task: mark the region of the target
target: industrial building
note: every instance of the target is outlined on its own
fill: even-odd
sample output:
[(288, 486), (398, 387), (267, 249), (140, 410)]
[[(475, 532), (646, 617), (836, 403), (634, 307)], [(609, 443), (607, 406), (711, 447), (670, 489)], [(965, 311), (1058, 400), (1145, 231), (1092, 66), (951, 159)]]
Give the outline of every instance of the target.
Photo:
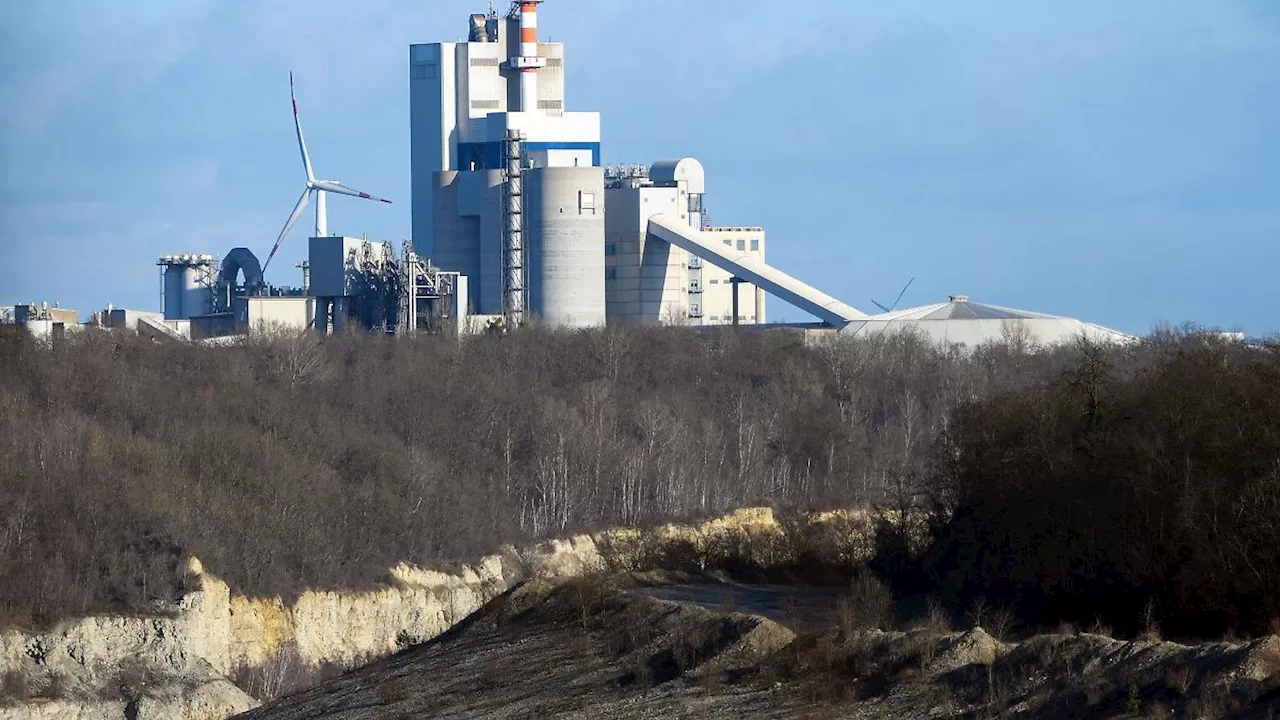
[(466, 325), (465, 306), (459, 301), (466, 291), (466, 277), (440, 270), (414, 252), (412, 244), (406, 241), (400, 253), (389, 243), (333, 235), (310, 238), (308, 260), (301, 263), (303, 284), (301, 288), (277, 287), (266, 282), (258, 257), (246, 247), (234, 248), (216, 265), (212, 255), (196, 254), (171, 255), (160, 258), (163, 315), (152, 317), (132, 311), (111, 311), (109, 325), (162, 334), (193, 339), (284, 329), (342, 332), (350, 328), (390, 332), (460, 330)]
[(866, 337), (881, 334), (906, 331), (918, 333), (934, 341), (972, 348), (990, 342), (997, 342), (1017, 336), (1038, 346), (1055, 345), (1081, 337), (1100, 343), (1125, 343), (1135, 340), (1132, 336), (1113, 329), (1071, 318), (974, 302), (965, 295), (952, 295), (947, 301), (909, 309), (894, 310), (849, 323), (840, 332), (845, 335)]
[[(643, 165), (601, 166), (601, 113), (569, 110), (565, 93), (566, 54), (564, 45), (539, 40), (539, 0), (516, 0), (505, 14), (469, 15), (465, 40), (409, 46), (412, 240), (396, 246), (329, 232), (326, 195), (333, 194), (386, 203), (391, 201), (315, 176), (302, 129), (291, 73), (290, 88), (296, 134), (306, 179), (303, 191), (263, 265), (249, 248), (235, 248), (219, 263), (209, 254), (179, 254), (160, 257), (163, 318), (124, 315), (119, 322), (159, 338), (200, 338), (283, 327), (327, 333), (356, 329), (392, 333), (428, 331), (466, 332), (500, 325), (509, 330), (528, 323), (580, 329), (604, 324), (765, 325), (768, 294), (816, 317), (826, 331), (860, 336), (911, 328), (939, 341), (973, 346), (1023, 327), (1041, 345), (1082, 334), (1099, 340), (1124, 341), (1128, 335), (1073, 319), (970, 302), (962, 295), (944, 303), (870, 316), (768, 264), (765, 228), (742, 224), (715, 226), (709, 221), (707, 171), (697, 159), (684, 156)], [(263, 272), (309, 203), (314, 201), (316, 217), (299, 288), (274, 287)]]
[(674, 216), (692, 228), (715, 236), (709, 241), (746, 254), (757, 263), (765, 262), (765, 232), (760, 227), (713, 227), (708, 224), (704, 207), (706, 190), (705, 170), (700, 162), (692, 158), (659, 161), (648, 167), (637, 165), (612, 167), (606, 170), (604, 250), (608, 321), (629, 324), (652, 324), (656, 323), (702, 325), (765, 323), (764, 291), (748, 282), (739, 280), (730, 272), (649, 233), (649, 219), (660, 214)]
[(502, 314), (518, 325), (526, 311), (552, 325), (587, 327), (605, 323), (603, 235), (604, 221), (604, 180), (600, 160), (600, 113), (565, 111), (563, 44), (538, 42), (537, 1), (515, 3), (509, 15), (471, 15), (467, 42), (412, 45), (409, 54), (413, 238), (423, 252), (443, 268), (468, 276), (468, 309), (481, 315)]
[(32, 302), (13, 306), (11, 313), (12, 322), (25, 327), (32, 335), (42, 338), (57, 339), (69, 331), (75, 331), (81, 329), (76, 310), (62, 308), (56, 302), (52, 305), (46, 302), (36, 303)]
[(566, 56), (563, 44), (538, 42), (538, 0), (514, 1), (508, 14), (471, 15), (467, 41), (411, 45), (409, 54), (413, 238), (438, 265), (469, 277), (467, 302), (474, 313), (504, 316), (509, 326), (523, 322), (526, 314), (552, 326), (589, 327), (609, 322), (708, 325), (765, 322), (765, 291), (808, 310), (819, 309), (822, 320), (841, 324), (864, 315), (765, 264), (764, 229), (752, 227), (711, 228), (704, 210), (705, 170), (695, 158), (661, 161), (634, 170), (600, 168), (600, 113), (567, 111), (565, 95)]

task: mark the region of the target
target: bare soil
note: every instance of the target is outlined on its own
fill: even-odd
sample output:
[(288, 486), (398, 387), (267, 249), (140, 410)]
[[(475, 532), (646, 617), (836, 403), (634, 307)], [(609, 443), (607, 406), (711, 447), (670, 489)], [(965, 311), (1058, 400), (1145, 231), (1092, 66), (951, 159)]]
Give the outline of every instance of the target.
[(501, 597), (442, 636), (241, 716), (247, 719), (339, 718), (353, 720), (413, 717), (518, 718), (708, 718), (1133, 717), (1216, 717), (1269, 718), (1280, 716), (1280, 638), (1190, 646), (1154, 640), (1126, 642), (1091, 634), (1042, 635), (1016, 643), (1002, 643), (978, 627), (960, 633), (929, 622), (907, 632), (843, 631), (831, 591), (712, 583), (637, 587), (633, 579), (593, 577), (560, 583), (533, 581)]

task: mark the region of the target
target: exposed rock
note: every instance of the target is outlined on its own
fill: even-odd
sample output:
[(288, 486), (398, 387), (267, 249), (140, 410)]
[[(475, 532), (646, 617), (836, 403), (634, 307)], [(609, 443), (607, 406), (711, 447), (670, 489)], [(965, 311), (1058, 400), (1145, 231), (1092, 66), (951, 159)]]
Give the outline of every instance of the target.
[(537, 544), (523, 553), (523, 559), (532, 577), (569, 577), (582, 576), (592, 572), (599, 572), (605, 568), (605, 563), (594, 538), (590, 535), (580, 535), (569, 538), (552, 540)]
[(1273, 635), (1249, 643), (1241, 653), (1242, 657), (1236, 670), (1237, 676), (1256, 681), (1264, 681), (1280, 676), (1280, 636)]
[(1004, 649), (1001, 643), (987, 633), (980, 627), (977, 627), (949, 639), (945, 648), (934, 659), (929, 668), (933, 673), (945, 673), (974, 664), (985, 665), (992, 665)]
[[(364, 590), (311, 590), (289, 602), (275, 597), (257, 598), (234, 595), (226, 583), (207, 570), (198, 558), (190, 557), (185, 570), (193, 590), (154, 617), (88, 617), (61, 622), (47, 632), (25, 632), (10, 628), (0, 634), (0, 673), (15, 672), (38, 687), (57, 682), (71, 694), (91, 700), (34, 701), (25, 707), (52, 717), (72, 717), (83, 711), (94, 717), (116, 714), (115, 700), (102, 699), (124, 667), (134, 667), (176, 683), (180, 678), (214, 690), (238, 669), (263, 667), (289, 652), (308, 665), (335, 664), (347, 668), (398, 651), (406, 643), (424, 642), (438, 635), (526, 577), (560, 578), (585, 575), (606, 568), (597, 540), (610, 532), (543, 542), (521, 551), (509, 548), (450, 573), (401, 563), (390, 569), (386, 586)], [(611, 534), (644, 542), (672, 543), (693, 538), (703, 547), (715, 538), (779, 532), (778, 524), (768, 508), (745, 509), (693, 526), (667, 525), (655, 532), (621, 529)], [(191, 694), (176, 684), (165, 688), (153, 686), (137, 708), (194, 708), (197, 713), (205, 695)]]

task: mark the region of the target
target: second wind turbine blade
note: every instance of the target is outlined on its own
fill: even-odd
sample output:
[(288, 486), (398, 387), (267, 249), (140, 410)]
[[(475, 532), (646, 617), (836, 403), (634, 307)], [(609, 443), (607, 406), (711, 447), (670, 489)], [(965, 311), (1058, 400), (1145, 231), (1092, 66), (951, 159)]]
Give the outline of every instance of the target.
[(297, 204), (288, 219), (263, 266), (264, 273), (281, 245), (283, 240), (299, 218), (307, 205), (312, 191), (309, 187), (305, 188)]

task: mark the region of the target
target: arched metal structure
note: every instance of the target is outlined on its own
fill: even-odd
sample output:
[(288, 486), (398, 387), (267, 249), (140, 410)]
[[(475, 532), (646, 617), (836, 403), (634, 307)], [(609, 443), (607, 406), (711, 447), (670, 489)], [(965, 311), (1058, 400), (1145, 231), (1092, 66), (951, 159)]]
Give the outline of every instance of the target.
[[(217, 312), (228, 312), (231, 308), (231, 299), (236, 289), (241, 288), (246, 292), (252, 293), (265, 285), (261, 264), (252, 251), (243, 246), (232, 250), (226, 255), (222, 263), (217, 282)], [(236, 280), (243, 273), (244, 282), (238, 286)]]

